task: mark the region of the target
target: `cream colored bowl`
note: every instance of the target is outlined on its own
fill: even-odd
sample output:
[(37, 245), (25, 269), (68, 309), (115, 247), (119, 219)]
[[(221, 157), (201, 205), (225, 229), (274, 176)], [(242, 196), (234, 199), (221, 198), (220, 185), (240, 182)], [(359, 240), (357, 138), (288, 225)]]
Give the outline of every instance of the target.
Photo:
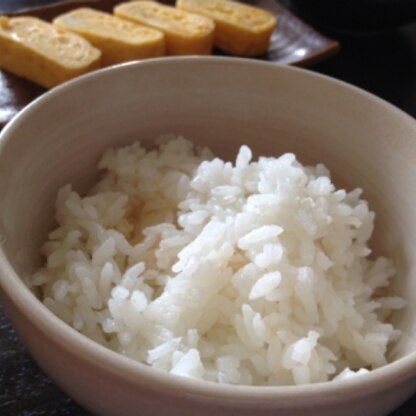
[[(255, 61), (221, 58), (197, 58), (192, 57), (143, 61), (99, 71), (54, 89), (30, 105), (3, 130), (0, 141), (0, 233), (3, 244), (0, 251), (0, 279), (3, 301), (20, 336), (41, 368), (81, 405), (97, 415), (125, 416), (134, 414), (171, 416), (274, 415), (296, 416), (314, 414), (322, 416), (387, 414), (416, 391), (416, 192), (416, 122), (387, 103), (351, 86), (302, 70)], [(337, 186), (363, 187), (365, 196), (377, 214), (374, 244), (378, 252), (392, 256), (399, 270), (392, 289), (409, 300), (409, 306), (396, 320), (404, 335), (394, 349), (391, 364), (355, 379), (293, 387), (237, 387), (194, 381), (169, 375), (123, 357), (85, 338), (59, 320), (27, 289), (22, 280), (40, 264), (39, 248), (53, 225), (54, 201), (58, 187), (70, 182), (80, 191), (85, 191), (95, 180), (95, 165), (100, 154), (109, 146), (125, 144), (138, 139), (149, 144), (158, 133), (179, 133), (199, 143), (208, 145), (224, 157), (234, 154), (239, 146), (245, 142), (260, 154), (277, 155), (285, 151), (295, 152), (303, 163), (325, 163), (333, 172)]]

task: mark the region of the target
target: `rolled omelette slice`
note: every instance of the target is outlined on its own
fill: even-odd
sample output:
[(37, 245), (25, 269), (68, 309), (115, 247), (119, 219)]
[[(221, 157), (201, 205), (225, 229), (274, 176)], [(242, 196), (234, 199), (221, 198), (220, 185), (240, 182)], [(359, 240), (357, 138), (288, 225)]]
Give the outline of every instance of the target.
[(263, 9), (234, 1), (224, 0), (177, 0), (176, 7), (180, 9), (199, 14), (212, 18), (215, 23), (215, 45), (226, 53), (241, 56), (257, 56), (266, 53), (268, 48), (272, 33), (277, 24), (277, 20), (274, 15)]
[(171, 6), (163, 5), (153, 1), (141, 1), (124, 2), (114, 8), (114, 14), (119, 17), (154, 28), (158, 29), (164, 32), (166, 37), (167, 53), (169, 55), (210, 54), (213, 48), (214, 32), (215, 26), (213, 20), (207, 17), (183, 11)]
[(50, 88), (70, 79), (100, 67), (101, 52), (80, 36), (60, 29), (51, 24), (37, 18), (26, 16), (10, 18), (0, 15), (0, 67), (45, 87)]
[(104, 12), (88, 8), (79, 8), (54, 18), (53, 23), (59, 28), (77, 33), (85, 38), (102, 52), (102, 62), (103, 66), (139, 59), (161, 56), (165, 54), (165, 36), (161, 31), (133, 23)]

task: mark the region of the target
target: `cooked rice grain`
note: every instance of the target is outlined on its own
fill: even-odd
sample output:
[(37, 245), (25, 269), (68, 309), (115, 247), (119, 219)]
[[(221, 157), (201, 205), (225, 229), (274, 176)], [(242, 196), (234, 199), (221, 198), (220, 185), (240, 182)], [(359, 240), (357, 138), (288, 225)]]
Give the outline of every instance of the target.
[(404, 307), (403, 300), (396, 297), (376, 298), (376, 290), (387, 286), (395, 271), (390, 259), (369, 260), (368, 241), (372, 233), (374, 217), (359, 189), (349, 192), (335, 189), (325, 166), (303, 167), (291, 153), (276, 158), (262, 157), (253, 162), (250, 148), (242, 145), (234, 164), (213, 157), (210, 151), (196, 147), (181, 137), (167, 136), (158, 139), (157, 150), (147, 150), (137, 142), (124, 148), (107, 150), (98, 166), (104, 176), (86, 197), (81, 197), (68, 184), (58, 192), (56, 208), (57, 227), (42, 248), (47, 262), (32, 278), (31, 285), (41, 287), (44, 304), (70, 325), (87, 336), (120, 353), (176, 375), (233, 384), (277, 385), (300, 384), (347, 378), (386, 364), (387, 345), (399, 336), (399, 331), (381, 320), (389, 311)]

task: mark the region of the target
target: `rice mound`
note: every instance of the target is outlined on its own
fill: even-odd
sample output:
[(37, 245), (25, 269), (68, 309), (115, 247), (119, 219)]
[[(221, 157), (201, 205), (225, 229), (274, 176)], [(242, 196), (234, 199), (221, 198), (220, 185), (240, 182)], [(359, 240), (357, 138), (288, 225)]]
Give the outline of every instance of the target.
[(360, 197), (360, 188), (350, 192), (335, 189), (325, 166), (303, 167), (291, 153), (276, 158), (262, 157), (253, 162), (251, 150), (246, 146), (241, 147), (234, 164), (214, 157), (208, 149), (196, 147), (180, 136), (167, 135), (157, 139), (157, 149), (147, 151), (137, 142), (130, 146), (108, 150), (98, 164), (103, 179), (83, 198), (68, 185), (59, 190), (56, 205), (57, 228), (51, 232), (41, 251), (47, 258), (45, 266), (30, 277), (29, 286), (40, 288), (46, 306), (75, 329), (103, 345), (141, 362), (177, 375), (223, 383), (250, 385), (293, 385), (348, 378), (386, 364), (387, 345), (401, 334), (386, 319), (392, 310), (404, 307), (402, 298), (381, 296), (395, 272), (392, 262), (382, 256), (370, 261), (368, 243), (373, 230), (374, 214)]

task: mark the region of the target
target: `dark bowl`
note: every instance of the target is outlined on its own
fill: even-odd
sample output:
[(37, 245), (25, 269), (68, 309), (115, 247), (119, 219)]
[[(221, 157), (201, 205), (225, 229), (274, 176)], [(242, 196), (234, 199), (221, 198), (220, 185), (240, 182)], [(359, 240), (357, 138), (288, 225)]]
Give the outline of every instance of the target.
[(291, 4), (297, 13), (311, 22), (320, 27), (336, 33), (374, 33), (387, 31), (412, 22), (416, 20), (416, 0), (306, 0), (291, 0), (286, 2)]

